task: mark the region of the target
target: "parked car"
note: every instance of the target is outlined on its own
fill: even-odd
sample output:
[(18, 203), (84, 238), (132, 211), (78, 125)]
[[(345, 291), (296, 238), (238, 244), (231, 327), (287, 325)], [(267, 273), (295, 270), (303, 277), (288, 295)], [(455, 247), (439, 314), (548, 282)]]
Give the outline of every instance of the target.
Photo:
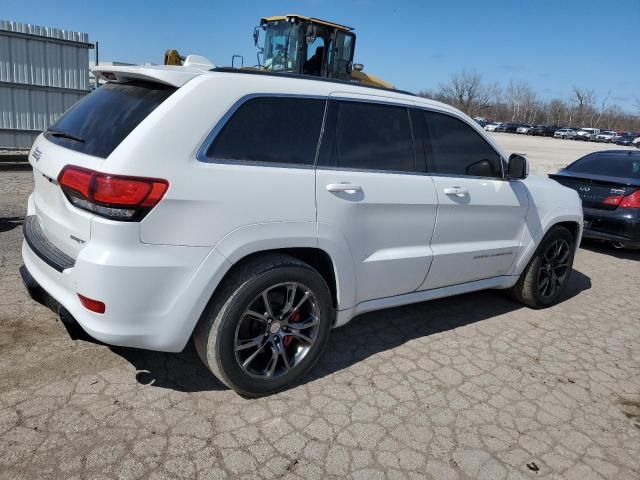
[(519, 126), (518, 126), (516, 130), (516, 133), (521, 134), (529, 134), (533, 126), (528, 124), (523, 124)]
[(617, 143), (618, 139), (624, 136), (630, 136), (633, 134), (630, 132), (615, 132), (615, 133), (611, 141), (613, 143)]
[(496, 131), (496, 129), (503, 123), (499, 122), (497, 123), (491, 123), (484, 126), (484, 130), (487, 131)]
[(573, 140), (579, 140), (588, 141), (592, 140), (600, 133), (600, 129), (594, 128), (580, 128), (576, 133)]
[(577, 191), (581, 198), (584, 210), (584, 237), (605, 240), (612, 243), (615, 247), (640, 248), (640, 152), (628, 150), (610, 150), (591, 153), (579, 159), (550, 177), (562, 184)]
[(632, 145), (638, 147), (636, 148), (640, 148), (640, 135), (639, 135), (632, 141)]
[(555, 126), (543, 125), (538, 125), (531, 129), (529, 132), (530, 135), (539, 136), (545, 136), (552, 137), (558, 129), (559, 127)]
[(554, 134), (554, 138), (568, 139), (572, 139), (576, 136), (577, 130), (570, 128), (563, 128), (556, 130)]
[(495, 128), (496, 133), (497, 132), (510, 133), (517, 133), (517, 130), (519, 126), (519, 124), (513, 123), (503, 123)]
[(625, 135), (617, 138), (616, 144), (618, 145), (625, 146), (629, 146), (633, 145), (633, 142), (636, 137), (633, 135)]
[(57, 301), (68, 322), (72, 317), (89, 335), (108, 344), (173, 352), (181, 351), (192, 336), (200, 358), (223, 383), (247, 396), (259, 396), (282, 390), (299, 380), (321, 356), (332, 328), (343, 325), (359, 313), (489, 288), (508, 289), (521, 303), (537, 309), (556, 304), (571, 275), (574, 252), (581, 239), (582, 211), (578, 194), (547, 178), (529, 177), (526, 157), (506, 154), (472, 119), (446, 105), (394, 90), (383, 91), (358, 85), (245, 70), (119, 66), (94, 68), (95, 75), (111, 81), (85, 97), (35, 140), (30, 156), (35, 182), (24, 223), (23, 278), (33, 296), (48, 295)]
[(606, 143), (610, 143), (612, 142), (615, 135), (615, 132), (606, 130), (605, 131), (601, 131), (599, 134), (595, 135), (594, 141), (599, 142)]

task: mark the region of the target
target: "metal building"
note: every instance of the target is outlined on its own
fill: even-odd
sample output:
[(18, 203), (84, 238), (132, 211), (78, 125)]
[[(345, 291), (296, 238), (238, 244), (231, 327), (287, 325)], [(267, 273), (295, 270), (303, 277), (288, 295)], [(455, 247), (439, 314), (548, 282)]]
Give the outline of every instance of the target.
[(29, 148), (36, 136), (53, 122), (74, 103), (89, 92), (89, 51), (93, 46), (88, 40), (88, 34), (32, 25), (0, 20), (0, 148)]

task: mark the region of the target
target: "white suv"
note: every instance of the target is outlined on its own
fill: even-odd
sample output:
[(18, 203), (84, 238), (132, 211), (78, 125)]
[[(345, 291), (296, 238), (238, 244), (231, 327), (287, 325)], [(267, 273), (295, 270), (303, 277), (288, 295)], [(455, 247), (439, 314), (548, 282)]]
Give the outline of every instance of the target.
[(587, 141), (594, 140), (596, 136), (600, 133), (600, 129), (594, 128), (580, 128), (576, 133), (574, 137), (573, 136), (574, 140), (582, 140)]
[(34, 142), (30, 156), (35, 182), (24, 227), (23, 278), (31, 293), (50, 295), (64, 317), (73, 317), (90, 336), (109, 344), (173, 352), (181, 351), (193, 335), (198, 355), (225, 384), (246, 395), (263, 395), (280, 390), (300, 379), (321, 354), (331, 330), (364, 312), (489, 288), (510, 289), (515, 298), (536, 309), (556, 303), (569, 278), (575, 249), (582, 235), (582, 207), (577, 193), (551, 180), (527, 176), (527, 162), (523, 156), (507, 157), (473, 120), (449, 106), (398, 91), (369, 88), (347, 83), (231, 69), (202, 70), (185, 67), (100, 67), (95, 73), (110, 81), (79, 102)]

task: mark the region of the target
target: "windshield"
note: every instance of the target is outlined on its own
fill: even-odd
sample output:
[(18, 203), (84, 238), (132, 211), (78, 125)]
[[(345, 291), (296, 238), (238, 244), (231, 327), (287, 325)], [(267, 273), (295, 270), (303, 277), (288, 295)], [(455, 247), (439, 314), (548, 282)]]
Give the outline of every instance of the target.
[(270, 22), (266, 26), (266, 30), (264, 48), (264, 58), (263, 67), (268, 70), (272, 71), (289, 72), (296, 72), (299, 59), (298, 56), (298, 32), (299, 26), (285, 21)]

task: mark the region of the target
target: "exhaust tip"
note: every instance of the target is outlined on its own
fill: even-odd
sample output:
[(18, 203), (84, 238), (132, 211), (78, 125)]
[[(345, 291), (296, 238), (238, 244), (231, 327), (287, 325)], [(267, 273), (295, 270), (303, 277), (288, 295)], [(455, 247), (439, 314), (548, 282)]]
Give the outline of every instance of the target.
[(612, 243), (612, 246), (617, 249), (621, 249), (625, 247), (624, 243), (617, 241)]

